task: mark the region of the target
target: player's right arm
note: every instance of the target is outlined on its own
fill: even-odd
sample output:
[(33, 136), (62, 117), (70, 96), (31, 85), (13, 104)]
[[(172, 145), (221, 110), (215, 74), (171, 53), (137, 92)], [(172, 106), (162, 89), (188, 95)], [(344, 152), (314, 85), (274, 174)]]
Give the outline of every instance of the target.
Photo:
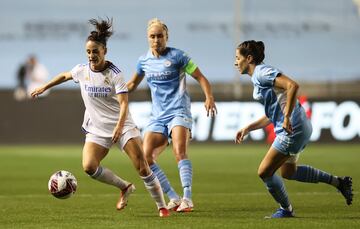
[(137, 71), (130, 80), (130, 81), (127, 82), (127, 86), (128, 92), (131, 92), (135, 90), (141, 82), (143, 80), (144, 76), (145, 75), (140, 75)]
[(266, 127), (268, 125), (272, 122), (264, 115), (264, 116), (245, 127), (239, 130), (236, 135), (235, 143), (241, 143), (246, 135), (250, 132), (254, 130), (255, 130)]
[(48, 89), (55, 86), (72, 79), (72, 75), (71, 72), (63, 72), (54, 77), (54, 78), (44, 85), (34, 90), (31, 94), (32, 97), (34, 98), (39, 95), (46, 91)]

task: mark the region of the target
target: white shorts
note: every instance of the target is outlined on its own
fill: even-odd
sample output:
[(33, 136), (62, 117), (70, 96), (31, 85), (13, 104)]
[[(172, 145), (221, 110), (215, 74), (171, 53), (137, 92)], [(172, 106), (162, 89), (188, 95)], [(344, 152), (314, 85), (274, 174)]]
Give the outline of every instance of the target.
[[(91, 133), (87, 133), (86, 136), (85, 142), (90, 142), (95, 143), (104, 147), (108, 149), (110, 149), (113, 144), (111, 140), (111, 138), (97, 136), (97, 135)], [(141, 135), (139, 129), (135, 128), (134, 128), (127, 131), (121, 135), (119, 141), (118, 140), (117, 145), (122, 151), (128, 141), (133, 138), (140, 137)]]

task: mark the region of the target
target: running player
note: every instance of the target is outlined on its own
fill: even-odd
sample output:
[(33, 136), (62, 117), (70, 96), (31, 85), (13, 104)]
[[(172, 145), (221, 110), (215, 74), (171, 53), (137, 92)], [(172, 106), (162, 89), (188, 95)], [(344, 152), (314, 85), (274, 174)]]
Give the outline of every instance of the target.
[[(188, 144), (191, 137), (192, 119), (190, 108), (190, 98), (186, 90), (186, 73), (190, 75), (198, 81), (205, 95), (205, 107), (208, 116), (214, 116), (217, 112), (209, 82), (197, 66), (185, 52), (175, 48), (167, 47), (168, 35), (168, 28), (163, 22), (156, 18), (148, 21), (147, 34), (150, 50), (138, 59), (136, 72), (132, 78), (127, 84), (129, 92), (134, 91), (145, 76), (150, 89), (152, 100), (152, 113), (151, 120), (145, 131), (144, 144), (144, 150), (147, 162), (149, 163), (150, 167), (159, 179), (163, 190), (168, 196), (170, 200), (168, 205), (168, 209), (175, 210), (179, 212), (188, 212), (192, 211), (194, 206), (192, 200), (192, 165), (187, 153)], [(175, 192), (164, 173), (156, 162), (157, 157), (166, 147), (171, 138), (172, 142), (172, 147), (178, 166), (183, 192), (182, 198)]]
[(263, 63), (265, 55), (263, 42), (251, 40), (242, 43), (237, 47), (236, 52), (235, 66), (241, 74), (248, 74), (251, 78), (254, 88), (253, 97), (264, 105), (266, 115), (238, 131), (236, 137), (236, 143), (241, 143), (246, 135), (251, 131), (265, 127), (272, 122), (275, 128), (276, 136), (275, 140), (262, 161), (258, 169), (258, 174), (265, 184), (268, 190), (280, 207), (275, 213), (269, 217), (273, 218), (294, 217), (294, 212), (290, 202), (282, 179), (274, 173), (280, 168), (281, 176), (286, 179), (310, 183), (327, 183), (337, 188), (345, 198), (348, 205), (352, 203), (353, 194), (352, 191), (352, 181), (351, 177), (338, 177), (307, 165), (297, 165), (297, 161), (301, 152), (309, 141), (312, 131), (311, 121), (307, 119), (306, 114), (296, 97), (299, 85), (277, 69)]
[(139, 131), (135, 125), (128, 110), (128, 91), (125, 84), (122, 73), (116, 66), (109, 61), (105, 60), (105, 56), (107, 52), (107, 40), (112, 34), (112, 20), (98, 20), (92, 19), (89, 21), (97, 30), (91, 32), (86, 41), (86, 51), (89, 62), (88, 64), (80, 64), (76, 66), (69, 72), (61, 73), (48, 83), (32, 92), (31, 96), (35, 98), (53, 86), (60, 84), (72, 79), (76, 82), (80, 84), (81, 94), (86, 108), (82, 128), (86, 135), (85, 144), (83, 150), (83, 159), (82, 163), (84, 171), (92, 178), (104, 183), (118, 187), (121, 191), (120, 199), (115, 207), (119, 210), (124, 209), (127, 204), (129, 195), (135, 191), (135, 186), (129, 182), (117, 176), (110, 170), (104, 167), (100, 166), (100, 162), (107, 154), (112, 145), (115, 144), (127, 153), (137, 171), (144, 182), (146, 188), (155, 201), (159, 211), (160, 217), (165, 217), (169, 216), (169, 212), (166, 208), (165, 202), (158, 178), (151, 170), (144, 157), (140, 135)]

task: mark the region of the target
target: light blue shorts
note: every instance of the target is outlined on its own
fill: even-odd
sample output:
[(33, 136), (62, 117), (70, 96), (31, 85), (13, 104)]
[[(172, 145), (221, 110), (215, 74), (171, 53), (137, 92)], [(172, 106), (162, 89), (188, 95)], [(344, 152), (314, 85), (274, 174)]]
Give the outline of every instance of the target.
[(153, 132), (160, 133), (167, 137), (169, 140), (171, 137), (171, 131), (173, 127), (178, 126), (182, 126), (190, 130), (191, 132), (192, 124), (192, 119), (190, 118), (179, 116), (172, 116), (172, 117), (165, 119), (161, 120), (157, 120), (155, 119), (151, 120), (147, 127), (145, 128), (145, 132)]
[(275, 149), (282, 153), (286, 155), (293, 155), (297, 154), (302, 151), (306, 146), (310, 139), (312, 132), (312, 126), (310, 120), (306, 119), (306, 120), (302, 122), (301, 126), (296, 128), (292, 134), (289, 134), (284, 131), (284, 132), (277, 134), (277, 135), (272, 145)]

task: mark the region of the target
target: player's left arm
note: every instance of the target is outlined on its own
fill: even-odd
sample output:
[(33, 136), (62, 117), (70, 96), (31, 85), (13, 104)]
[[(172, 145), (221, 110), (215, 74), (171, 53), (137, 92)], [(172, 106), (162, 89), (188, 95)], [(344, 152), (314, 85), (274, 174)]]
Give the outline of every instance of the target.
[(127, 92), (125, 93), (121, 93), (117, 94), (117, 98), (120, 106), (120, 112), (118, 121), (116, 126), (114, 129), (112, 138), (112, 142), (115, 143), (118, 141), (122, 133), (123, 128), (125, 121), (127, 117), (128, 109), (128, 94)]
[(194, 71), (191, 72), (193, 73), (187, 73), (189, 74), (196, 80), (198, 81), (204, 93), (206, 98), (205, 103), (205, 108), (207, 112), (207, 116), (209, 116), (209, 112), (212, 118), (213, 117), (217, 114), (217, 110), (212, 92), (211, 86), (209, 82), (205, 76), (202, 73), (198, 67), (196, 67)]
[(297, 98), (297, 94), (299, 87), (297, 83), (287, 76), (283, 74), (280, 74), (280, 75), (276, 77), (274, 82), (274, 86), (278, 88), (285, 89), (287, 95), (287, 99), (284, 111), (284, 118), (283, 127), (288, 133), (292, 133), (292, 128), (290, 120), (290, 117), (295, 106)]

